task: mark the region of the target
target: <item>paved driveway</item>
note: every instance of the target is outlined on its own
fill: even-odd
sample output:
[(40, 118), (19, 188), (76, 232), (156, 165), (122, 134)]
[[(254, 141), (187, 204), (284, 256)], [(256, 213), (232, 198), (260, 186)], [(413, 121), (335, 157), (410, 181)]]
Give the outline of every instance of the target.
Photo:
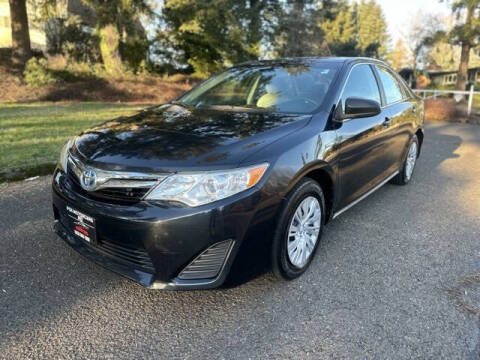
[(82, 258), (56, 237), (51, 230), (52, 221), (48, 178), (3, 186), (0, 195), (0, 358), (158, 358), (287, 358), (464, 359), (478, 359), (480, 355), (478, 314), (480, 307), (480, 270), (480, 126), (456, 125), (435, 125), (427, 128), (425, 145), (411, 184), (405, 187), (386, 186), (329, 224), (315, 260), (307, 273), (298, 280), (286, 283), (275, 280), (269, 273), (253, 272), (251, 281), (221, 290), (198, 292), (162, 292), (148, 291)]

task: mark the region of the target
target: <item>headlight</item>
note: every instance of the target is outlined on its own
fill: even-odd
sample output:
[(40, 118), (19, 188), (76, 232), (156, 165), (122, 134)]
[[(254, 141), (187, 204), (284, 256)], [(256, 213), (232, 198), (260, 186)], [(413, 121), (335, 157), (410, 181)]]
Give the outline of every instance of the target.
[(231, 170), (194, 173), (189, 174), (185, 173), (176, 174), (168, 177), (151, 191), (146, 198), (148, 200), (160, 200), (177, 201), (192, 207), (203, 205), (212, 202), (228, 197), (250, 188), (258, 183), (266, 171), (268, 165), (267, 163), (250, 167)]
[(60, 166), (64, 172), (67, 172), (68, 154), (68, 152), (73, 145), (74, 141), (74, 138), (71, 138), (64, 146), (60, 152), (59, 163)]

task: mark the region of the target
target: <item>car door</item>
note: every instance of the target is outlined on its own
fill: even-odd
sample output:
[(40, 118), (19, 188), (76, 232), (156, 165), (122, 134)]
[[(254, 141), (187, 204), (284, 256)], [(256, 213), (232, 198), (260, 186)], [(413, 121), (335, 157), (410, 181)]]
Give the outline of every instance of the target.
[(377, 73), (385, 95), (385, 105), (384, 109), (388, 114), (390, 121), (389, 125), (385, 134), (386, 138), (386, 151), (389, 157), (387, 160), (390, 165), (389, 171), (393, 172), (399, 168), (403, 161), (403, 155), (411, 137), (414, 132), (414, 128), (416, 113), (415, 101), (408, 98), (408, 93), (396, 76), (391, 70), (383, 66), (375, 65), (375, 69)]
[[(375, 116), (343, 120), (336, 130), (338, 157), (338, 171), (340, 183), (340, 192), (338, 208), (341, 209), (356, 200), (387, 177), (390, 166), (388, 161), (389, 155), (386, 151), (388, 147), (386, 134), (389, 120), (388, 114), (383, 108), (381, 113)], [(378, 81), (371, 64), (355, 64), (351, 70), (346, 81), (340, 99), (342, 108), (344, 108), (345, 100), (350, 97), (359, 97), (376, 101), (381, 105), (383, 101)]]

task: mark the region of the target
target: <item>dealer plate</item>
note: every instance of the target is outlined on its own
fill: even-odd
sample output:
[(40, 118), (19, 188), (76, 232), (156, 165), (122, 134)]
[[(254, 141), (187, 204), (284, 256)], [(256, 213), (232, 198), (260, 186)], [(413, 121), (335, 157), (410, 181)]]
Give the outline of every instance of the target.
[(78, 210), (67, 205), (66, 210), (70, 223), (72, 233), (83, 240), (89, 243), (96, 243), (96, 234), (95, 219), (92, 217), (83, 213)]

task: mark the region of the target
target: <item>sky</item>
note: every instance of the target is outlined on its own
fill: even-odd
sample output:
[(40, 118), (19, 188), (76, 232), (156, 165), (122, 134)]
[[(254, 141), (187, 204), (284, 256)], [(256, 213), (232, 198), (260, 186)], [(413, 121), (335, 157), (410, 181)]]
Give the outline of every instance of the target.
[(411, 18), (415, 16), (418, 12), (422, 12), (425, 14), (438, 14), (447, 15), (451, 12), (445, 1), (441, 2), (438, 0), (376, 0), (382, 7), (384, 11), (392, 41), (392, 44), (398, 39), (399, 35), (405, 27), (408, 27)]

